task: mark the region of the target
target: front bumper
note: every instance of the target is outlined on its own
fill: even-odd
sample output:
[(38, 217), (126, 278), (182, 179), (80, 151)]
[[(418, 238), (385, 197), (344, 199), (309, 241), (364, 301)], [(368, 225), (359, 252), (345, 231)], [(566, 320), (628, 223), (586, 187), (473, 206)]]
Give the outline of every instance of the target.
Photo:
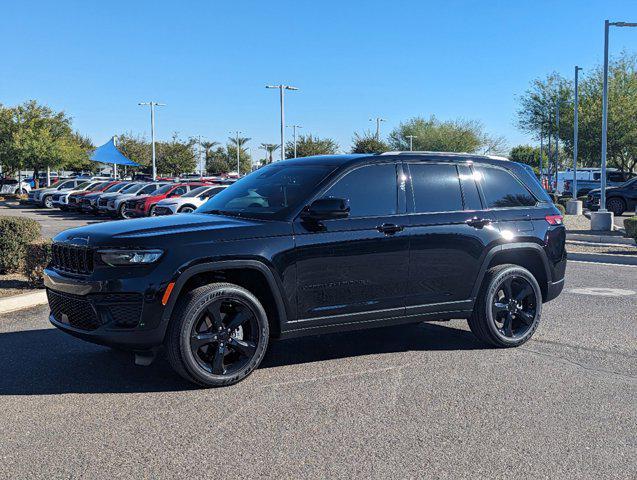
[(163, 318), (164, 308), (160, 300), (162, 291), (147, 287), (143, 279), (137, 278), (98, 281), (82, 279), (63, 275), (51, 269), (45, 269), (44, 280), (50, 308), (49, 320), (56, 327), (74, 336), (93, 343), (134, 350), (145, 350), (162, 345), (167, 323)]

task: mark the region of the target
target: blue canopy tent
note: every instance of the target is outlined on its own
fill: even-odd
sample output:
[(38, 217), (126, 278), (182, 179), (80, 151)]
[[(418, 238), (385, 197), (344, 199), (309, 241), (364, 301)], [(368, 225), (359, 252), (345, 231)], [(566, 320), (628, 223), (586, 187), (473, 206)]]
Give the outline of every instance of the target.
[(139, 164), (129, 159), (120, 152), (115, 145), (113, 136), (108, 142), (94, 150), (90, 158), (93, 161), (106, 164), (113, 164), (114, 168), (113, 172), (115, 179), (117, 176), (117, 165), (130, 166), (140, 166)]

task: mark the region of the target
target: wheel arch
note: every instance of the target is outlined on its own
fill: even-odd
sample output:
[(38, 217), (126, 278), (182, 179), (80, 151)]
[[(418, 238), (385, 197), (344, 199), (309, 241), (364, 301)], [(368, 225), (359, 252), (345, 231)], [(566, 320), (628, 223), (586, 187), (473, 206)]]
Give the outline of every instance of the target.
[(547, 298), (548, 290), (548, 285), (551, 280), (550, 268), (544, 251), (540, 245), (533, 243), (520, 243), (514, 244), (499, 245), (493, 248), (487, 253), (483, 262), (476, 282), (473, 289), (472, 298), (476, 298), (482, 285), (483, 280), (487, 270), (495, 266), (505, 264), (512, 264), (520, 266), (528, 270), (535, 278), (539, 284), (543, 299)]
[(183, 294), (199, 286), (215, 282), (228, 282), (244, 287), (257, 297), (264, 308), (268, 317), (271, 335), (275, 338), (279, 336), (283, 325), (287, 322), (288, 315), (285, 303), (281, 294), (281, 287), (274, 274), (268, 266), (259, 260), (226, 260), (210, 263), (205, 263), (191, 266), (178, 276), (162, 317), (163, 323), (166, 327), (179, 299)]
[(178, 207), (177, 212), (179, 212), (183, 209), (187, 207), (189, 207), (193, 209), (194, 210), (196, 210), (197, 207), (191, 204), (186, 203)]

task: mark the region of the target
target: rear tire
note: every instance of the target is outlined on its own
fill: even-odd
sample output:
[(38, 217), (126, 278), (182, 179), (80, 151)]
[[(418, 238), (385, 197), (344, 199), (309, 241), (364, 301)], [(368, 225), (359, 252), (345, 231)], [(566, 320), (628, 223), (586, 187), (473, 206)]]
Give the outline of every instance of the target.
[(623, 200), (619, 198), (612, 198), (606, 201), (607, 209), (610, 211), (616, 216), (621, 216), (626, 209), (626, 205), (625, 205)]
[(213, 283), (189, 291), (180, 298), (172, 315), (168, 328), (165, 341), (168, 360), (175, 371), (186, 380), (204, 387), (218, 387), (232, 385), (244, 379), (261, 363), (267, 349), (269, 338), (269, 325), (265, 311), (256, 297), (246, 289), (230, 283)]
[(526, 269), (516, 265), (507, 264), (494, 267), (487, 271), (471, 317), (468, 320), (469, 327), (476, 337), (485, 343), (498, 347), (513, 347), (521, 345), (531, 338), (540, 323), (542, 304), (542, 296), (540, 288), (534, 276)]

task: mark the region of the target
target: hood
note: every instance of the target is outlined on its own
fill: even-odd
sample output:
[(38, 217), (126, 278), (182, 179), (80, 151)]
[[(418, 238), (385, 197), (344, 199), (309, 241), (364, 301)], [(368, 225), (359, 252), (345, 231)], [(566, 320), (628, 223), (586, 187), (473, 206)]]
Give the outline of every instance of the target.
[[(595, 188), (597, 189), (592, 189), (587, 193), (590, 195), (596, 196), (600, 196), (601, 194), (601, 188)], [(608, 187), (606, 188), (606, 192), (614, 190), (618, 188), (620, 188), (616, 186), (611, 186), (613, 187)]]
[(121, 195), (117, 192), (112, 192), (108, 193), (103, 193), (100, 198), (103, 199), (110, 199), (112, 198)]
[(139, 218), (99, 223), (64, 231), (53, 238), (54, 242), (65, 242), (102, 247), (160, 247), (175, 241), (174, 237), (179, 237), (179, 244), (183, 246), (218, 241), (232, 241), (242, 239), (292, 234), (292, 226), (288, 222), (245, 219), (216, 215), (191, 213), (176, 215)]

